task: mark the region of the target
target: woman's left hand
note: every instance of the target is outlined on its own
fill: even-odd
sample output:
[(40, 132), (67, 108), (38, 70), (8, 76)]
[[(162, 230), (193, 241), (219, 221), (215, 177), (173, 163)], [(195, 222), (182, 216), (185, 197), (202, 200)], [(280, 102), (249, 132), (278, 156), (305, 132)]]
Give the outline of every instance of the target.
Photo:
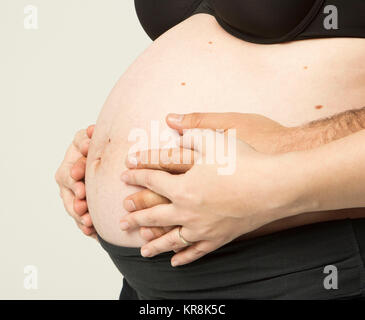
[[(283, 161), (281, 156), (277, 156), (259, 153), (245, 143), (236, 139), (236, 167), (233, 173), (229, 175), (219, 175), (219, 165), (205, 163), (208, 150), (216, 147), (211, 145), (206, 148), (193, 143), (193, 151), (184, 148), (184, 152), (194, 152), (194, 159), (201, 157), (203, 164), (194, 164), (191, 169), (184, 174), (174, 175), (164, 171), (143, 169), (129, 170), (122, 174), (122, 180), (128, 184), (143, 186), (169, 199), (171, 203), (158, 205), (154, 207), (132, 213), (125, 216), (121, 222), (121, 228), (126, 231), (140, 227), (155, 227), (182, 226), (176, 227), (162, 236), (148, 243), (141, 248), (141, 254), (145, 257), (152, 257), (160, 253), (174, 250), (179, 252), (172, 257), (171, 265), (177, 266), (189, 263), (230, 242), (241, 235), (257, 229), (266, 224), (279, 219), (290, 212), (290, 205), (297, 200), (296, 183), (286, 185), (291, 182), (289, 178), (282, 179), (288, 172), (293, 162)], [(127, 166), (133, 169), (144, 158), (140, 154), (139, 159), (129, 159)], [(199, 141), (199, 136), (203, 132), (194, 130), (188, 133), (194, 141)], [(187, 148), (187, 143), (181, 146)]]

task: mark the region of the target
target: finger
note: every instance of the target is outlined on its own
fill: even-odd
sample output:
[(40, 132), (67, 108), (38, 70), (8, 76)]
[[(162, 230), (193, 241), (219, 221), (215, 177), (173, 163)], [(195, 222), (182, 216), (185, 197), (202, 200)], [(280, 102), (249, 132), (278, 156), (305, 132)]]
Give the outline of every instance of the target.
[(172, 175), (166, 172), (157, 170), (139, 169), (137, 170), (128, 170), (124, 172), (121, 176), (121, 180), (126, 183), (132, 185), (136, 185), (148, 188), (158, 194), (170, 199), (172, 198), (173, 192), (180, 180), (180, 175)]
[(89, 138), (88, 140), (84, 140), (80, 145), (80, 152), (81, 152), (83, 156), (87, 157), (90, 143), (91, 141)]
[(152, 257), (161, 253), (181, 249), (187, 246), (181, 240), (179, 236), (179, 229), (180, 228), (176, 227), (161, 237), (152, 241), (145, 245), (141, 249), (141, 255), (145, 257)]
[(61, 188), (66, 188), (70, 190), (75, 194), (79, 191), (76, 190), (80, 187), (80, 181), (75, 181), (71, 176), (71, 172), (70, 174), (71, 168), (72, 167), (64, 166), (60, 175), (60, 180), (59, 184)]
[(82, 156), (82, 155), (79, 150), (78, 151), (74, 145), (75, 144), (71, 144), (69, 148), (67, 150), (65, 156), (65, 158), (58, 169), (55, 175), (55, 178), (57, 183), (60, 187), (64, 187), (68, 182), (70, 185), (76, 181), (72, 179), (72, 178), (70, 173), (73, 166)]
[(129, 154), (126, 160), (126, 166), (131, 169), (135, 168), (138, 169), (146, 169), (163, 170), (175, 174), (184, 173), (189, 170), (192, 166), (194, 162), (194, 151), (189, 149), (179, 148), (168, 148), (170, 149), (150, 150), (142, 151), (137, 154)]
[(192, 245), (174, 255), (171, 260), (171, 265), (174, 267), (184, 265), (192, 262), (195, 261), (209, 253), (215, 250), (220, 246), (209, 241), (201, 241), (196, 243)]
[(75, 162), (71, 169), (71, 177), (76, 181), (82, 180), (85, 178), (86, 164), (86, 157), (81, 157), (80, 159)]
[(78, 182), (75, 182), (72, 189), (75, 195), (75, 197), (81, 200), (86, 198), (86, 190), (84, 182), (80, 181), (76, 181)]
[(148, 189), (143, 189), (145, 190), (140, 191), (129, 196), (124, 200), (124, 208), (128, 211), (130, 212), (137, 211), (144, 209), (150, 208), (160, 204), (166, 204), (170, 203), (169, 199), (166, 198)]
[(67, 167), (68, 167), (69, 170), (75, 162), (83, 156), (81, 152), (78, 147), (76, 147), (74, 143), (72, 143), (67, 150), (65, 156), (64, 160), (61, 166), (62, 168)]
[(86, 133), (87, 131), (87, 136), (91, 139), (93, 135), (94, 131), (95, 125), (91, 125), (87, 128)]
[(143, 239), (147, 241), (151, 241), (152, 240), (160, 237), (168, 232), (174, 228), (175, 227), (141, 227), (140, 230), (140, 234)]
[(83, 226), (88, 227), (93, 227), (93, 225), (90, 214), (88, 213), (83, 214), (80, 218), (80, 221)]
[(192, 129), (196, 128), (205, 129), (217, 129), (226, 130), (235, 126), (237, 119), (240, 114), (236, 113), (192, 113), (190, 114), (181, 115), (177, 114), (171, 114), (167, 115), (166, 120), (167, 124), (172, 128), (176, 130), (182, 135), (184, 129)]
[(78, 227), (84, 234), (88, 236), (93, 236), (91, 235), (96, 234), (96, 229), (95, 231), (94, 227), (87, 227), (83, 225), (80, 223), (76, 222), (76, 223)]
[(64, 188), (61, 191), (61, 195), (63, 202), (64, 206), (66, 210), (69, 214), (77, 223), (81, 223), (80, 218), (80, 216), (79, 216), (75, 213), (73, 204), (75, 196), (74, 195), (71, 190)]
[(129, 214), (125, 216), (121, 219), (120, 228), (125, 231), (139, 227), (165, 227), (177, 225), (180, 225), (183, 219), (182, 216), (176, 213), (172, 204), (163, 204), (165, 205), (160, 205), (147, 209), (139, 211)]
[[(186, 131), (185, 130), (183, 135), (180, 140), (180, 146), (185, 149), (189, 149), (193, 150), (197, 153), (202, 154), (206, 154), (208, 149), (211, 150), (215, 150), (216, 142), (216, 138), (223, 134), (214, 131), (210, 129), (190, 129)], [(195, 155), (195, 162), (197, 163), (199, 157)]]
[(79, 199), (75, 197), (74, 200), (73, 204), (74, 208), (74, 212), (78, 215), (80, 216), (86, 213), (88, 210), (87, 202), (84, 200)]
[[(145, 189), (141, 191), (127, 197), (124, 201), (124, 205), (125, 209), (131, 212), (149, 208), (153, 207), (160, 204), (166, 204), (171, 202), (168, 199), (157, 194), (153, 192), (148, 189)], [(152, 227), (148, 228), (142, 227), (140, 230), (140, 234), (143, 239), (147, 241), (157, 238), (168, 232), (171, 228)]]
[(81, 152), (82, 152), (82, 146), (85, 141), (89, 141), (90, 140), (88, 136), (87, 135), (86, 130), (81, 130), (77, 132), (73, 141), (73, 146), (74, 144), (75, 148)]

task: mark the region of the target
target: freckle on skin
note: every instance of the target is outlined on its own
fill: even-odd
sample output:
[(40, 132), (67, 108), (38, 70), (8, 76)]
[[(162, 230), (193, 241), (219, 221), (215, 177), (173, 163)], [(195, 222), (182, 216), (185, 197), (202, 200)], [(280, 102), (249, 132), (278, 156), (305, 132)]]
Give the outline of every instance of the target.
[(308, 68), (308, 66), (304, 66), (304, 69), (307, 70)]
[(111, 141), (110, 137), (108, 140), (109, 144)]
[(213, 44), (213, 42), (211, 41), (209, 41), (208, 44)]
[(187, 84), (184, 82), (182, 82), (181, 85), (184, 86)]
[(324, 108), (323, 107), (322, 105), (319, 105), (315, 106), (315, 109), (319, 110), (320, 109)]

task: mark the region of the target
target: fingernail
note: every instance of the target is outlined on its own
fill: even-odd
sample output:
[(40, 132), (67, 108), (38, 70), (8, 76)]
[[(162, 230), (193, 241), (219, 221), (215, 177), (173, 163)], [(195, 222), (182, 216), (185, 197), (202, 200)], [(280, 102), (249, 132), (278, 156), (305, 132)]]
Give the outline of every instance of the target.
[(125, 209), (128, 211), (135, 211), (136, 209), (136, 208), (135, 204), (133, 200), (126, 200), (125, 203)]
[(173, 123), (180, 124), (181, 124), (182, 120), (184, 119), (184, 115), (178, 114), (169, 114), (168, 116), (168, 120)]
[(121, 176), (121, 180), (126, 183), (128, 183), (130, 179), (129, 180), (129, 175), (127, 173), (123, 173)]
[(179, 265), (179, 261), (177, 259), (173, 259), (171, 262), (172, 267), (180, 266)]
[(147, 248), (143, 248), (142, 250), (141, 248), (141, 254), (143, 257), (147, 257), (150, 256), (151, 253), (150, 252)]
[(128, 159), (128, 164), (130, 168), (136, 168), (138, 164), (138, 161), (136, 157), (134, 156), (129, 156)]
[(81, 218), (80, 220), (81, 224), (85, 225), (85, 221), (86, 222), (84, 218)]
[(125, 231), (125, 230), (129, 229), (130, 226), (128, 222), (124, 221), (123, 220), (120, 224), (120, 228)]

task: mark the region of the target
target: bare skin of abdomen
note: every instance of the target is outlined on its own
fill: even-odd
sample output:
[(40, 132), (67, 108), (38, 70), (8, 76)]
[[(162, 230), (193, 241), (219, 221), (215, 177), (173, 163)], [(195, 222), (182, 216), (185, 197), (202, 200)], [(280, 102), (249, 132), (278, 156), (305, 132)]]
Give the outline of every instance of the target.
[(138, 231), (124, 232), (119, 229), (119, 221), (127, 213), (123, 206), (123, 198), (141, 189), (121, 183), (120, 176), (125, 169), (124, 162), (129, 149), (136, 142), (128, 142), (128, 136), (132, 129), (140, 128), (149, 132), (152, 120), (158, 121), (161, 132), (167, 128), (164, 119), (167, 113), (214, 112), (228, 112), (255, 113), (263, 115), (288, 126), (294, 126), (351, 109), (363, 107), (365, 99), (365, 40), (340, 38), (307, 40), (275, 45), (257, 45), (237, 39), (225, 32), (217, 23), (214, 17), (204, 14), (198, 14), (186, 20), (163, 35), (150, 46), (130, 67), (117, 83), (107, 100), (98, 119), (89, 152), (86, 177), (87, 195), (90, 214), (98, 234), (105, 240), (114, 244), (129, 247), (139, 247), (145, 243), (139, 235)]

